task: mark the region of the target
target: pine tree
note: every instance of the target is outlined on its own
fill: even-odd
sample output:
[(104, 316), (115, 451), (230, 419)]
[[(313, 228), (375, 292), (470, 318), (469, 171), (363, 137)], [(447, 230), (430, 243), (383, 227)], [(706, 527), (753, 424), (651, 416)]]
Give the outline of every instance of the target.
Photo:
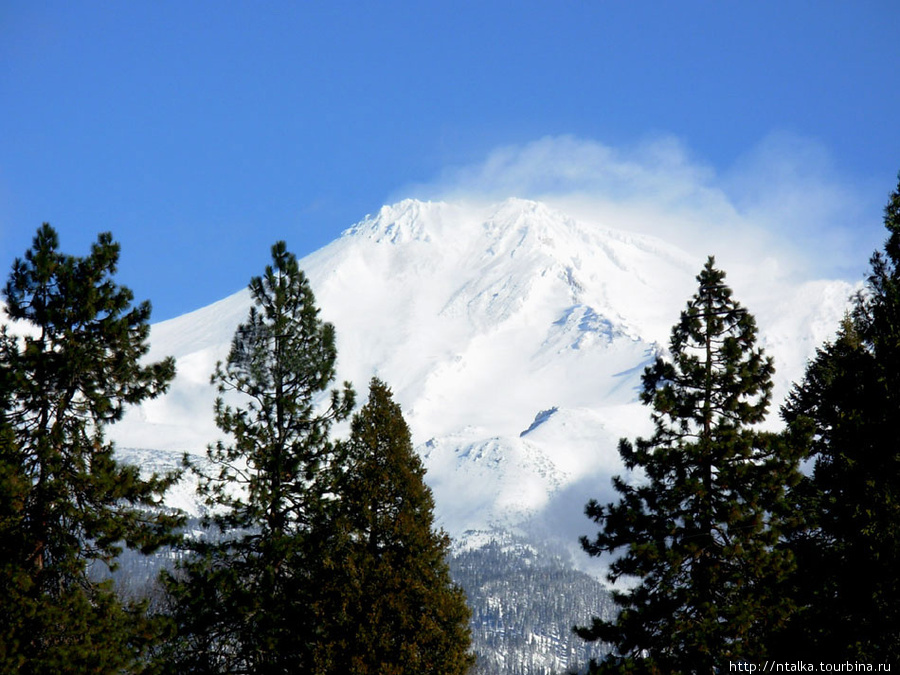
[(328, 627), (320, 658), (323, 673), (366, 675), (462, 675), (468, 672), (474, 660), (470, 652), (469, 613), (463, 592), (451, 582), (447, 561), (449, 537), (433, 527), (433, 498), (423, 479), (425, 470), (412, 445), (410, 432), (398, 404), (393, 401), (389, 387), (374, 377), (370, 384), (368, 403), (354, 417), (348, 446), (349, 466), (338, 487), (339, 511), (330, 535), (334, 541), (324, 562), (326, 583), (332, 594), (321, 610)]
[(610, 566), (609, 579), (634, 578), (638, 584), (613, 596), (621, 611), (615, 621), (594, 620), (592, 627), (575, 629), (584, 639), (610, 642), (616, 650), (604, 667), (610, 671), (676, 673), (709, 673), (727, 667), (730, 660), (759, 658), (765, 654), (765, 636), (789, 614), (790, 604), (777, 593), (777, 584), (791, 570), (791, 554), (777, 547), (785, 516), (785, 489), (799, 480), (797, 453), (780, 435), (762, 432), (755, 426), (765, 418), (772, 385), (773, 364), (756, 345), (756, 326), (753, 317), (737, 303), (711, 257), (697, 278), (700, 286), (671, 332), (671, 361), (661, 357), (643, 373), (642, 403), (651, 406), (655, 432), (649, 439), (621, 440), (619, 451), (627, 470), (646, 474), (633, 482), (613, 478), (620, 502), (603, 506), (591, 500), (585, 513), (602, 527), (595, 540), (582, 539), (583, 548), (592, 556), (623, 550)]
[(316, 591), (313, 578), (319, 547), (317, 529), (331, 506), (338, 449), (328, 438), (331, 425), (350, 416), (355, 393), (347, 382), (342, 391), (332, 390), (326, 411), (316, 408), (335, 376), (336, 353), (334, 327), (321, 321), (309, 282), (282, 241), (272, 247), (273, 263), (248, 286), (254, 303), (246, 322), (237, 328), (226, 363), (218, 365), (212, 379), (221, 394), (214, 407), (217, 426), (231, 438), (208, 449), (210, 471), (199, 465), (192, 466), (200, 475), (200, 492), (211, 509), (215, 535), (194, 545), (194, 553), (167, 582), (179, 635), (167, 657), (172, 672), (247, 673), (299, 673), (312, 672), (312, 650), (321, 619), (309, 611)]
[(105, 428), (120, 419), (126, 406), (162, 395), (175, 372), (172, 358), (148, 365), (141, 362), (148, 348), (150, 305), (145, 302), (133, 308), (131, 291), (113, 282), (120, 250), (108, 232), (100, 235), (86, 258), (61, 254), (56, 231), (44, 223), (23, 259), (16, 260), (4, 291), (7, 315), (18, 326), (17, 335), (4, 326), (0, 338), (0, 601), (4, 624), (0, 632), (0, 664), (5, 672), (40, 673), (108, 673), (143, 669), (147, 649), (158, 627), (145, 617), (144, 606), (120, 603), (110, 580), (100, 581), (102, 565), (113, 569), (124, 545), (147, 553), (175, 540), (174, 530), (182, 519), (159, 508), (162, 495), (176, 476), (141, 478), (137, 468), (116, 462), (113, 445), (104, 439)]
[(808, 367), (804, 380), (793, 390), (782, 412), (789, 427), (815, 426), (810, 453), (815, 462), (812, 474), (794, 491), (799, 512), (805, 516), (805, 524), (790, 540), (799, 562), (794, 589), (802, 609), (787, 636), (785, 651), (801, 649), (834, 661), (890, 662), (900, 660), (900, 511), (900, 447), (896, 427), (900, 412), (900, 181), (885, 210), (884, 223), (890, 234), (883, 251), (874, 253), (865, 289), (857, 296), (835, 339), (822, 347)]

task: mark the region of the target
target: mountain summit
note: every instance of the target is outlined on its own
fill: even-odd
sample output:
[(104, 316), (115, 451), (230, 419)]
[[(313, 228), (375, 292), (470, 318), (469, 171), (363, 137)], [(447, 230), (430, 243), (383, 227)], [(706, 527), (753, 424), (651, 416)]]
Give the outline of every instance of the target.
[[(493, 529), (553, 532), (575, 547), (577, 535), (589, 528), (581, 513), (585, 502), (607, 488), (610, 475), (619, 470), (617, 439), (646, 431), (649, 418), (637, 399), (643, 367), (667, 344), (669, 330), (692, 292), (702, 261), (659, 239), (575, 220), (542, 203), (513, 198), (492, 207), (408, 200), (384, 208), (344, 232), (339, 239), (300, 261), (315, 291), (323, 319), (334, 323), (338, 340), (338, 380), (350, 380), (361, 392), (372, 374), (388, 382), (402, 406), (427, 469), (440, 524), (455, 538), (472, 538), (471, 532)], [(212, 305), (152, 327), (150, 359), (170, 354), (177, 358), (178, 376), (168, 396), (142, 405), (112, 430), (120, 448), (156, 448), (155, 461), (166, 462), (166, 451), (199, 453), (219, 435), (212, 421), (213, 390), (208, 381), (216, 361), (226, 356), (234, 329), (249, 311), (249, 295), (244, 290)], [(806, 360), (837, 325), (851, 288), (843, 282), (818, 282), (787, 290), (758, 314), (763, 339), (782, 373), (776, 393), (785, 394), (789, 381), (801, 374)], [(189, 505), (190, 496), (186, 491), (178, 501)]]

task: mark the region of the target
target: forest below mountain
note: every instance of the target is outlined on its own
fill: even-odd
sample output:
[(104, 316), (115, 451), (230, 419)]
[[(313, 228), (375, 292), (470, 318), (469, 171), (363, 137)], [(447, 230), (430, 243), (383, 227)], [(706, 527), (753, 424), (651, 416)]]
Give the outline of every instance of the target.
[[(448, 557), (451, 577), (465, 593), (470, 611), (471, 647), (476, 659), (471, 675), (554, 675), (585, 670), (591, 659), (605, 656), (608, 647), (585, 642), (574, 633), (572, 625), (588, 623), (593, 616), (614, 617), (615, 611), (608, 589), (594, 577), (574, 569), (573, 565), (553, 551), (504, 532), (477, 533), (486, 543), (464, 550), (452, 550)], [(112, 575), (121, 596), (132, 599), (150, 598), (153, 604), (165, 601), (158, 580), (161, 569), (174, 565), (178, 553), (168, 548), (149, 557), (127, 549), (119, 558), (119, 567)], [(202, 532), (201, 522), (195, 519), (185, 524), (186, 532)]]

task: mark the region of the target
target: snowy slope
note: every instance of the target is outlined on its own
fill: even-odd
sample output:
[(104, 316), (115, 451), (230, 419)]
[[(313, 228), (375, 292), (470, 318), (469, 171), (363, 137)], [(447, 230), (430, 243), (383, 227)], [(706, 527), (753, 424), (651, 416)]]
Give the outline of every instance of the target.
[[(389, 383), (405, 412), (434, 491), (440, 523), (456, 538), (471, 530), (520, 529), (549, 533), (571, 542), (590, 525), (580, 514), (588, 496), (604, 496), (611, 474), (619, 469), (616, 443), (619, 438), (648, 431), (647, 414), (636, 401), (642, 368), (667, 344), (669, 331), (693, 289), (702, 261), (661, 240), (574, 220), (539, 203), (514, 199), (488, 207), (407, 200), (385, 208), (346, 231), (340, 239), (300, 261), (312, 283), (323, 318), (335, 324), (338, 338), (339, 380), (351, 380), (363, 398), (369, 377), (377, 375)], [(175, 355), (179, 374), (168, 395), (133, 411), (112, 432), (120, 447), (199, 453), (219, 435), (212, 421), (213, 392), (208, 380), (216, 361), (226, 356), (233, 330), (246, 315), (250, 297), (244, 290), (208, 307), (153, 326), (151, 358)], [(852, 289), (842, 282), (816, 282), (785, 290), (763, 307), (748, 307), (759, 319), (764, 341), (780, 370), (775, 394), (783, 396), (817, 346), (834, 331)], [(186, 491), (174, 501), (188, 503)]]

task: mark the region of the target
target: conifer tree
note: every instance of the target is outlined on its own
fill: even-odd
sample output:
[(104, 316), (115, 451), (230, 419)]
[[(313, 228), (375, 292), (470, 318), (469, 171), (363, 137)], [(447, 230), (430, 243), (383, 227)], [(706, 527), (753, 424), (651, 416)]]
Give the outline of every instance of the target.
[(319, 550), (317, 531), (331, 505), (338, 448), (328, 439), (331, 425), (350, 416), (355, 392), (346, 382), (343, 391), (332, 390), (322, 411), (319, 401), (335, 377), (336, 349), (333, 325), (321, 321), (309, 282), (282, 241), (272, 247), (272, 261), (262, 277), (253, 277), (249, 286), (253, 304), (246, 322), (237, 328), (226, 363), (218, 365), (212, 379), (221, 394), (214, 407), (217, 426), (230, 437), (207, 450), (210, 470), (197, 464), (193, 467), (200, 475), (200, 492), (211, 510), (216, 535), (193, 545), (194, 553), (167, 582), (179, 633), (166, 659), (172, 672), (244, 673), (312, 673), (312, 651), (320, 621), (310, 610), (316, 592), (313, 577)]
[(7, 316), (15, 323), (16, 334), (5, 325), (0, 333), (0, 612), (0, 668), (5, 672), (38, 673), (98, 673), (139, 672), (145, 665), (146, 649), (159, 628), (145, 616), (144, 606), (119, 602), (111, 581), (100, 581), (102, 565), (113, 569), (124, 545), (147, 553), (175, 540), (174, 530), (182, 519), (159, 508), (162, 495), (176, 476), (141, 478), (137, 468), (116, 462), (113, 445), (105, 439), (105, 428), (120, 419), (126, 406), (162, 395), (175, 372), (172, 358), (145, 365), (150, 309), (148, 302), (132, 307), (133, 293), (113, 281), (120, 249), (108, 232), (100, 235), (86, 258), (61, 254), (56, 231), (44, 223), (23, 259), (16, 260), (4, 291)]
[(794, 492), (805, 525), (790, 538), (799, 563), (793, 586), (802, 609), (783, 640), (785, 653), (800, 651), (834, 661), (890, 662), (900, 660), (900, 438), (896, 432), (900, 414), (900, 182), (885, 208), (884, 222), (889, 234), (883, 251), (874, 253), (866, 286), (856, 298), (835, 339), (823, 346), (809, 365), (804, 380), (792, 391), (782, 415), (791, 428), (813, 424), (815, 432), (809, 451), (815, 462), (813, 472)]
[(781, 436), (762, 432), (755, 426), (765, 418), (772, 385), (773, 363), (756, 344), (756, 326), (753, 317), (736, 302), (711, 256), (697, 279), (700, 286), (671, 332), (670, 359), (660, 358), (644, 371), (642, 402), (651, 407), (655, 432), (649, 439), (622, 440), (618, 450), (627, 469), (645, 474), (633, 482), (613, 478), (620, 501), (603, 506), (591, 500), (585, 512), (602, 528), (593, 542), (582, 537), (582, 546), (592, 556), (622, 551), (610, 566), (609, 579), (632, 578), (637, 582), (631, 589), (613, 594), (620, 611), (615, 621), (594, 620), (592, 627), (575, 629), (584, 639), (610, 642), (615, 650), (601, 672), (712, 673), (736, 659), (753, 660), (765, 654), (765, 636), (787, 616), (791, 605), (777, 593), (777, 584), (791, 569), (791, 554), (777, 547), (785, 516), (784, 489), (799, 480), (797, 453)]
[(423, 479), (425, 470), (412, 445), (410, 432), (399, 407), (385, 383), (374, 377), (370, 384), (368, 403), (354, 416), (348, 447), (348, 467), (338, 487), (339, 511), (330, 535), (335, 543), (329, 549), (323, 586), (333, 591), (321, 612), (328, 627), (319, 660), (322, 673), (366, 675), (465, 675), (473, 665), (468, 624), (469, 612), (463, 592), (452, 583), (446, 558), (450, 543), (446, 534), (434, 529), (433, 498)]

